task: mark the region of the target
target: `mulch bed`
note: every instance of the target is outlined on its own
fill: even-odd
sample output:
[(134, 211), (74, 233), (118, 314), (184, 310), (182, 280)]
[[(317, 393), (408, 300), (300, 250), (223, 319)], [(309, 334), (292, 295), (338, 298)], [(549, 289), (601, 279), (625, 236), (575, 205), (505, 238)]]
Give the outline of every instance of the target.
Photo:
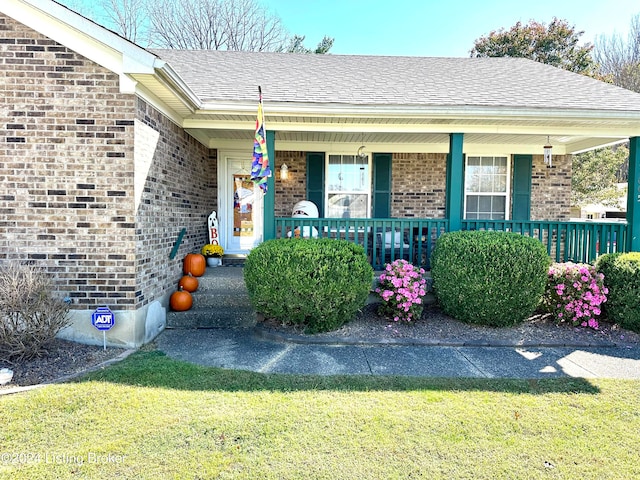
[(105, 351), (102, 346), (85, 345), (65, 340), (56, 339), (47, 346), (46, 352), (39, 357), (14, 363), (0, 360), (0, 369), (5, 367), (14, 371), (12, 382), (0, 386), (0, 391), (18, 387), (34, 385), (53, 381), (80, 373), (97, 366), (124, 353), (124, 349), (108, 347)]
[(537, 314), (518, 325), (506, 328), (498, 328), (467, 324), (447, 316), (435, 305), (426, 306), (420, 320), (411, 324), (394, 322), (377, 314), (377, 304), (369, 304), (358, 313), (355, 318), (336, 331), (310, 335), (306, 335), (301, 327), (283, 325), (279, 322), (267, 319), (261, 322), (261, 326), (269, 331), (289, 335), (305, 336), (316, 339), (336, 340), (357, 338), (366, 340), (409, 339), (430, 344), (457, 345), (494, 345), (585, 346), (616, 346), (626, 348), (640, 347), (640, 334), (623, 329), (616, 325), (601, 321), (599, 330), (555, 323), (549, 315)]

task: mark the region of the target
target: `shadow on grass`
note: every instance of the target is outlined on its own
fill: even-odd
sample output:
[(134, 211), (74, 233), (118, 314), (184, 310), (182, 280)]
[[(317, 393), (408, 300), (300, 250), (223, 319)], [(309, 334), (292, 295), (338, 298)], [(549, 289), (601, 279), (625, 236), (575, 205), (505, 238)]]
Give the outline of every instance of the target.
[(190, 391), (224, 391), (229, 392), (252, 391), (275, 391), (286, 392), (315, 390), (322, 391), (411, 391), (420, 390), (453, 391), (485, 391), (521, 394), (572, 393), (598, 394), (601, 390), (584, 379), (578, 378), (564, 378), (533, 380), (506, 379), (444, 378), (424, 378), (397, 376), (372, 376), (368, 375), (328, 376), (282, 374), (267, 374), (200, 366), (170, 358), (160, 351), (141, 351), (104, 370), (92, 373), (78, 380), (80, 382), (97, 381), (152, 388), (163, 388)]

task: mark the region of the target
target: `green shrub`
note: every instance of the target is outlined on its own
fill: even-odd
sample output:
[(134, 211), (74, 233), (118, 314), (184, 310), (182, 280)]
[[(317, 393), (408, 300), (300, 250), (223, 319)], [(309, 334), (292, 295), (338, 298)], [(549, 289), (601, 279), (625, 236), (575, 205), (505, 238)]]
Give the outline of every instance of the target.
[(460, 231), (443, 234), (437, 241), (431, 260), (435, 294), (444, 312), (464, 322), (493, 326), (509, 326), (521, 322), (532, 314), (540, 303), (546, 286), (548, 269), (551, 261), (544, 246), (539, 240), (514, 233), (490, 231)]
[(320, 239), (278, 239), (265, 242), (253, 249), (247, 257), (244, 269), (244, 278), (253, 307), (267, 318), (272, 318), (287, 324), (304, 326), (307, 332), (312, 333), (334, 330), (353, 318), (359, 309), (364, 306), (372, 285), (373, 271), (361, 246), (344, 240)]
[(604, 284), (608, 290), (607, 300), (603, 305), (603, 312), (607, 319), (627, 329), (640, 332), (640, 252), (632, 252), (630, 253), (616, 253), (601, 255), (596, 262), (596, 270), (604, 275)]

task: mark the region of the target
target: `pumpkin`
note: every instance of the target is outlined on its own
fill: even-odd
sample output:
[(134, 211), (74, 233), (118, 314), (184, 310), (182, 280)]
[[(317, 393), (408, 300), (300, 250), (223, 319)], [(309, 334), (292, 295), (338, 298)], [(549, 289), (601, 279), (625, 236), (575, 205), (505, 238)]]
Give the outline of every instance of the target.
[(185, 291), (190, 292), (194, 292), (198, 289), (199, 283), (197, 279), (190, 273), (182, 277), (177, 285)]
[(206, 260), (204, 256), (200, 254), (196, 253), (190, 253), (185, 256), (183, 263), (183, 271), (185, 275), (191, 274), (195, 277), (199, 277), (204, 275), (206, 267)]
[(173, 293), (170, 298), (170, 306), (172, 310), (177, 311), (185, 311), (190, 309), (193, 304), (193, 300), (191, 294), (188, 292), (183, 290), (180, 286), (179, 290)]

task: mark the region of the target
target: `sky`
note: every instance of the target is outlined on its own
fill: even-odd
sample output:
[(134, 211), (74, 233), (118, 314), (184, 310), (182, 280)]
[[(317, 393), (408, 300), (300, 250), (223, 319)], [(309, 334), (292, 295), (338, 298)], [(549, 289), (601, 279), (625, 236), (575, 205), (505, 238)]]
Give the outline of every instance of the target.
[[(584, 31), (581, 43), (594, 43), (598, 37), (619, 34), (626, 40), (631, 19), (640, 13), (640, 2), (636, 0), (266, 0), (258, 0), (281, 18), (284, 26), (290, 33), (306, 36), (305, 44), (308, 48), (315, 47), (325, 35), (336, 39), (330, 52), (335, 54), (468, 57), (475, 40), (501, 28), (508, 29), (519, 21), (525, 24), (532, 20), (547, 24), (555, 17), (566, 20), (579, 31)], [(94, 4), (96, 0), (71, 0), (89, 5)]]

